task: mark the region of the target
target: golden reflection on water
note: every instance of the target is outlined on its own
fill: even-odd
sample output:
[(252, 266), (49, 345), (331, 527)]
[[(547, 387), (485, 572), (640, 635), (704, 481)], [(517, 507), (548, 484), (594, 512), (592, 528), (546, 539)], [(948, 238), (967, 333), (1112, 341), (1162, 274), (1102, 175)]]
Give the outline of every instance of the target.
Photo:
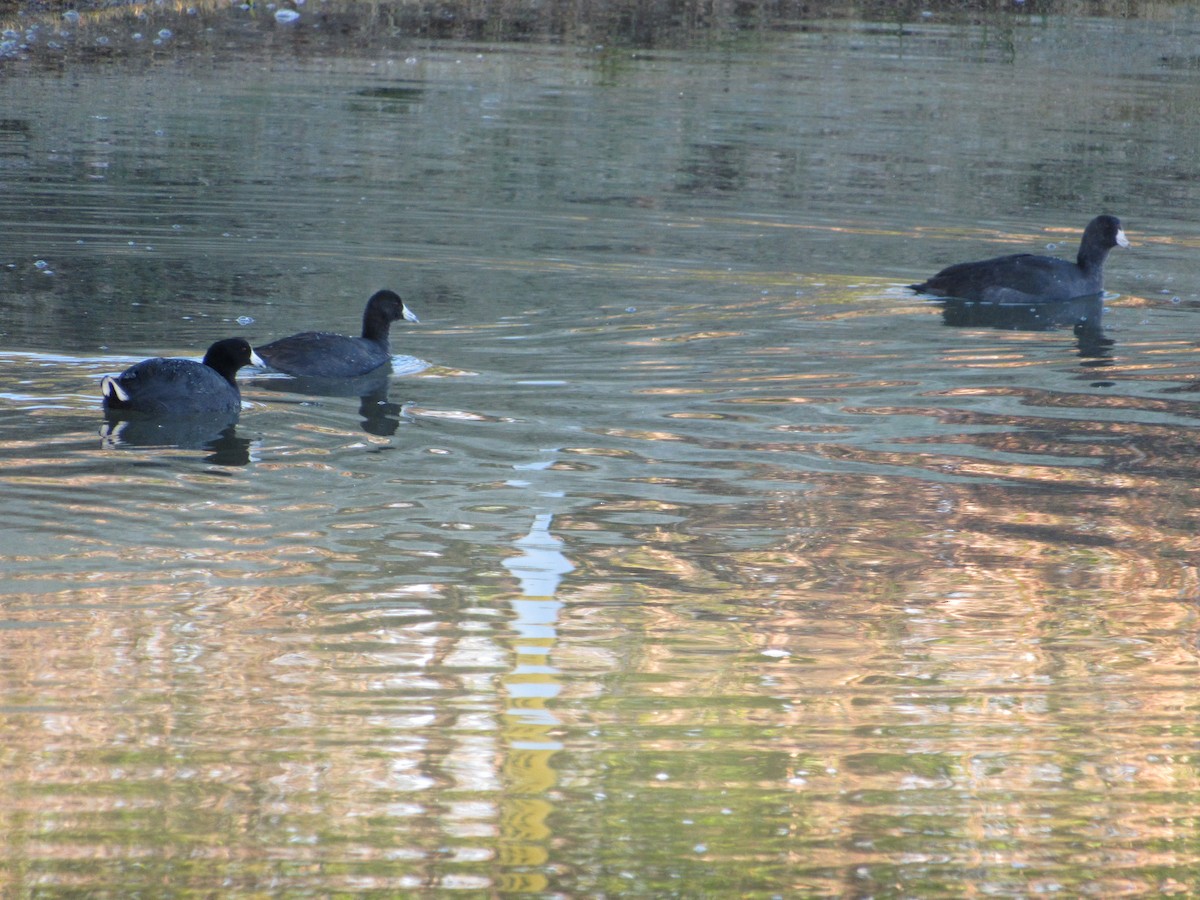
[[(688, 873), (735, 858), (787, 871), (762, 881), (811, 893), (839, 893), (847, 859), (877, 878), (903, 860), (909, 884), (966, 886), (961, 860), (985, 859), (970, 880), (1008, 891), (1022, 867), (1102, 895), (1159, 866), (1179, 876), (1195, 864), (1189, 828), (1173, 829), (1196, 797), (1190, 691), (1200, 668), (1191, 424), (1195, 410), (1183, 396), (1140, 390), (1186, 365), (1183, 347), (1150, 372), (1121, 360), (1109, 370), (1126, 391), (1050, 390), (996, 380), (1039, 361), (1042, 345), (1019, 336), (1000, 347), (955, 349), (940, 358), (981, 383), (940, 385), (882, 374), (897, 354), (854, 344), (831, 371), (769, 371), (757, 357), (711, 366), (698, 381), (691, 359), (678, 360), (678, 382), (635, 389), (655, 412), (620, 424), (583, 423), (567, 441), (521, 465), (479, 470), (452, 513), (435, 506), (439, 458), (461, 467), (468, 447), (455, 432), (420, 433), (401, 472), (380, 480), (369, 441), (343, 422), (317, 417), (260, 442), (255, 462), (231, 477), (163, 465), (161, 456), (106, 450), (103, 472), (68, 439), (46, 459), (33, 441), (9, 441), (7, 487), (35, 499), (44, 528), (58, 512), (74, 519), (73, 561), (27, 545), (6, 577), (0, 659), (7, 692), (4, 832), (22, 836), (5, 851), (58, 885), (144, 884), (118, 868), (142, 859), (195, 890), (301, 884), (317, 870), (328, 889), (555, 891), (613, 856), (592, 844), (607, 828), (657, 838), (645, 864)], [(531, 416), (466, 412), (446, 401), (438, 426), (505, 433), (478, 454), (491, 465)], [(507, 493), (512, 475), (575, 487), (537, 495), (545, 506), (522, 531), (509, 526), (527, 507)], [(130, 551), (120, 530), (146, 517), (177, 525)], [(50, 508), (41, 493), (51, 483), (66, 493)], [(92, 860), (92, 878), (70, 873), (79, 859)], [(169, 861), (163, 843), (198, 866)], [(49, 569), (60, 589), (37, 589)], [(139, 502), (112, 505), (112, 489)]]

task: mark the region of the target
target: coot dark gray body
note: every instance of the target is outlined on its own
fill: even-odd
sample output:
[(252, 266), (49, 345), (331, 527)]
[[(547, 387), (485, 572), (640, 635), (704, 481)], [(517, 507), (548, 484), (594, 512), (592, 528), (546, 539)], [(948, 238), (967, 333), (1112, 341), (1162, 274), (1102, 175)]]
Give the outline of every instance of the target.
[(237, 416), (241, 408), (241, 396), (235, 380), (236, 372), (243, 366), (260, 363), (248, 342), (239, 337), (216, 342), (207, 350), (203, 362), (177, 358), (150, 358), (130, 367), (119, 375), (105, 377), (102, 382), (103, 406), (110, 413), (135, 413), (140, 415), (177, 417), (219, 415)]
[(1070, 299), (1101, 293), (1103, 289), (1103, 266), (1112, 247), (1130, 247), (1116, 216), (1102, 215), (1093, 219), (1085, 229), (1076, 262), (1032, 254), (1018, 254), (952, 265), (922, 283), (909, 285), (912, 290), (933, 296), (999, 303), (1035, 303)]
[(380, 290), (370, 298), (364, 312), (361, 338), (323, 332), (305, 332), (286, 337), (257, 348), (258, 355), (272, 368), (292, 376), (323, 379), (352, 378), (364, 375), (390, 363), (389, 333), (392, 322), (401, 319), (413, 322), (419, 321), (398, 295), (390, 290)]

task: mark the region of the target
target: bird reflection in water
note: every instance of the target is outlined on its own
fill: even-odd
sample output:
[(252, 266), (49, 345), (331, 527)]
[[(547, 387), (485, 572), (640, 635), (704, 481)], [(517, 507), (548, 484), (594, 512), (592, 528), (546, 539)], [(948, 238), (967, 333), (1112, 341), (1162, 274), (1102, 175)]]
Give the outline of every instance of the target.
[(1076, 338), (1079, 355), (1091, 361), (1088, 365), (1106, 365), (1114, 343), (1104, 332), (1102, 327), (1103, 297), (1100, 293), (1065, 300), (1030, 303), (1001, 303), (942, 298), (930, 302), (942, 307), (943, 324), (952, 327), (984, 327), (1004, 330), (1027, 331), (1048, 331), (1070, 327)]
[(356, 397), (360, 398), (359, 413), (362, 418), (361, 427), (369, 434), (385, 437), (395, 434), (401, 421), (408, 419), (401, 405), (388, 401), (391, 366), (354, 378), (332, 378), (298, 377), (256, 379), (252, 383), (256, 389), (320, 397)]
[(237, 435), (236, 421), (230, 421), (228, 416), (201, 416), (170, 420), (164, 418), (108, 415), (100, 430), (102, 444), (106, 449), (167, 447), (209, 451), (206, 462), (227, 466), (245, 466), (250, 462), (251, 439)]

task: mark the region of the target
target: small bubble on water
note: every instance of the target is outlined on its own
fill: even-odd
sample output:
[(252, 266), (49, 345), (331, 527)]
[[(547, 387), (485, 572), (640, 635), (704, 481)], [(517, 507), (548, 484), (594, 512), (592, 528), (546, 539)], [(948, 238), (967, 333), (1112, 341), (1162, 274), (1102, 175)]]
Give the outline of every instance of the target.
[(132, 40), (136, 41), (140, 41), (144, 39), (144, 35), (139, 32), (134, 32), (131, 36)]
[(101, 46), (105, 46), (110, 43), (110, 39), (106, 36), (99, 36), (96, 41), (97, 45)]
[(158, 33), (158, 37), (163, 40), (167, 40), (171, 38), (173, 34), (171, 30), (167, 28), (162, 28)]
[(63, 19), (68, 22), (75, 23), (80, 20), (80, 13), (75, 10), (69, 10), (63, 14)]
[(44, 270), (49, 266), (48, 262), (42, 259), (39, 259), (35, 261), (34, 265), (36, 268)]
[(294, 22), (300, 18), (300, 13), (291, 9), (281, 9), (274, 13), (274, 18), (279, 22), (285, 24)]
[(246, 326), (253, 324), (256, 320), (250, 316), (240, 316), (235, 320), (239, 325)]
[(634, 306), (630, 306), (625, 308), (625, 312), (630, 313), (636, 313), (638, 308)]

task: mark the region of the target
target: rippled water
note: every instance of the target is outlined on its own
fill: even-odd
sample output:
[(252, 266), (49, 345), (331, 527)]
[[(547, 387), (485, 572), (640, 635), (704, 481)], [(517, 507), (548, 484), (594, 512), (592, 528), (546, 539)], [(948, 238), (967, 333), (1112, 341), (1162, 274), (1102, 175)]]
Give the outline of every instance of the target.
[[(35, 47), (0, 72), (0, 359), (2, 752), (0, 878), (13, 895), (242, 894), (792, 896), (1116, 895), (1200, 892), (1196, 829), (1198, 665), (1197, 194), (1200, 25), (1183, 10), (1146, 6), (1147, 20), (1007, 18), (967, 24), (932, 15), (901, 27), (848, 21), (733, 36), (681, 50), (438, 42), (375, 30), (368, 41), (331, 35), (305, 10), (293, 31), (235, 10), (170, 20), (171, 39), (111, 56)], [(151, 354), (199, 356), (211, 340), (238, 334), (260, 343), (304, 328), (355, 331), (367, 295), (394, 287), (423, 320), (394, 329), (395, 375), (366, 397), (302, 394), (290, 380), (244, 370), (242, 420), (222, 437), (100, 432), (99, 378)], [(902, 288), (950, 262), (1023, 248), (1072, 256), (1083, 224), (1101, 210), (1120, 214), (1135, 248), (1113, 252), (1100, 329), (962, 326)], [(120, 22), (75, 31), (76, 43), (125, 35)]]

